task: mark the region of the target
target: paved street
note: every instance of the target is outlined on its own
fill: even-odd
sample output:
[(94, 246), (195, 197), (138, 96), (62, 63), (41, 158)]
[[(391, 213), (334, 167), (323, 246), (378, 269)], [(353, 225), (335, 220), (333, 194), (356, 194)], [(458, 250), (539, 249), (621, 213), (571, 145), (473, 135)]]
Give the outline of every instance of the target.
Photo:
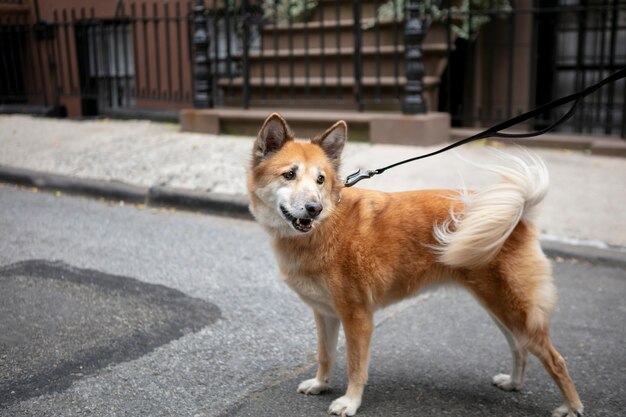
[(220, 317), (219, 309), (214, 305), (163, 286), (147, 284), (135, 279), (74, 268), (59, 262), (32, 260), (15, 263), (3, 268), (0, 273), (4, 302), (0, 307), (0, 315), (4, 318), (0, 324), (0, 332), (3, 336), (3, 360), (0, 364), (0, 372), (3, 376), (0, 391), (0, 403), (7, 405), (44, 394), (68, 388), (75, 379), (92, 373), (109, 364), (141, 357), (156, 347), (212, 324)]
[[(342, 348), (331, 393), (314, 398), (294, 393), (299, 380), (313, 376), (314, 327), (310, 311), (280, 282), (267, 238), (255, 223), (227, 218), (115, 204), (0, 185), (0, 340), (0, 416), (323, 416), (329, 403), (346, 388), (345, 356)], [(547, 416), (561, 402), (558, 391), (536, 359), (530, 361), (526, 388), (520, 393), (503, 393), (490, 385), (491, 375), (508, 371), (509, 355), (503, 336), (471, 298), (458, 290), (429, 293), (378, 314), (371, 364), (371, 376), (359, 416), (417, 415), (484, 416)], [(623, 416), (626, 409), (626, 362), (624, 317), (626, 312), (626, 274), (624, 269), (559, 259), (554, 270), (561, 297), (553, 321), (553, 340), (567, 361), (589, 416)]]
[[(255, 223), (222, 218), (131, 207), (112, 206), (97, 201), (0, 187), (0, 264), (4, 267), (31, 260), (54, 261), (82, 270), (89, 269), (130, 286), (140, 282), (137, 292), (153, 292), (154, 298), (180, 302), (180, 310), (167, 320), (189, 328), (187, 336), (175, 339), (159, 333), (169, 324), (159, 319), (169, 307), (143, 300), (151, 295), (131, 295), (117, 301), (120, 326), (106, 330), (104, 322), (113, 318), (93, 317), (111, 312), (104, 302), (115, 298), (111, 291), (102, 290), (106, 283), (91, 287), (92, 274), (81, 274), (80, 282), (70, 282), (75, 296), (61, 302), (78, 304), (90, 297), (99, 302), (90, 309), (74, 306), (73, 311), (86, 317), (74, 317), (75, 334), (64, 339), (64, 346), (43, 346), (41, 360), (53, 364), (75, 356), (62, 350), (98, 349), (113, 339), (124, 340), (126, 332), (147, 331), (149, 336), (159, 336), (154, 348), (139, 346), (142, 356), (127, 348), (119, 355), (111, 355), (95, 369), (66, 369), (72, 374), (50, 389), (40, 384), (42, 390), (51, 394), (1, 406), (2, 417), (91, 415), (174, 416), (213, 415), (242, 400), (245, 396), (308, 363), (314, 342), (312, 317), (291, 292), (279, 282), (268, 242)], [(14, 364), (21, 360), (21, 353), (7, 354), (9, 347), (23, 342), (8, 340), (2, 332), (1, 392), (6, 392), (10, 384), (4, 370), (22, 384)], [(202, 300), (199, 312), (210, 312), (202, 329), (187, 325), (181, 320), (189, 309), (199, 310), (191, 302), (196, 299)], [(59, 281), (45, 278), (45, 288), (29, 289), (41, 298), (39, 305), (46, 306), (59, 292)], [(13, 332), (34, 331), (33, 339), (46, 329), (28, 322), (28, 305), (18, 304), (16, 315), (25, 315), (23, 325), (14, 317), (9, 322), (21, 327)], [(4, 282), (21, 275), (3, 273), (0, 306), (10, 305), (12, 293), (4, 292)], [(48, 317), (46, 321), (60, 330), (67, 324), (59, 315), (58, 320)], [(12, 294), (26, 294), (15, 283)], [(112, 332), (94, 338), (94, 327), (105, 333)], [(45, 364), (32, 364), (36, 371), (43, 369)], [(79, 357), (71, 363), (80, 366)], [(219, 318), (212, 307), (219, 308)], [(144, 317), (134, 317), (140, 310)], [(30, 281), (40, 278), (31, 274)]]

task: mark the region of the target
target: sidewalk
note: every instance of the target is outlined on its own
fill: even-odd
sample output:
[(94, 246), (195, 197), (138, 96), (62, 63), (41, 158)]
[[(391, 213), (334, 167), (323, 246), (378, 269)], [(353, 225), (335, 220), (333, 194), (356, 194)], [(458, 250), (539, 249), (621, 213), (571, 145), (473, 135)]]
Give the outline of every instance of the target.
[[(221, 198), (244, 201), (246, 190), (246, 168), (249, 160), (253, 138), (180, 133), (177, 125), (138, 121), (77, 121), (37, 118), (25, 116), (0, 116), (0, 166), (33, 170), (84, 179), (92, 179), (143, 187), (163, 187), (193, 191), (197, 194), (218, 193)], [(621, 158), (588, 155), (582, 152), (534, 148), (535, 152), (545, 160), (551, 175), (551, 187), (537, 220), (543, 240), (622, 250), (626, 247), (626, 160)], [(361, 182), (359, 186), (388, 191), (397, 191), (424, 188), (456, 188), (464, 183), (470, 188), (480, 187), (497, 180), (493, 176), (470, 165), (450, 152), (429, 159), (393, 169), (375, 178)], [(438, 148), (349, 143), (345, 150), (342, 173), (346, 175), (360, 168), (373, 169)], [(457, 152), (464, 158), (481, 164), (494, 159), (484, 142), (462, 146)], [(505, 147), (514, 153), (515, 148)]]

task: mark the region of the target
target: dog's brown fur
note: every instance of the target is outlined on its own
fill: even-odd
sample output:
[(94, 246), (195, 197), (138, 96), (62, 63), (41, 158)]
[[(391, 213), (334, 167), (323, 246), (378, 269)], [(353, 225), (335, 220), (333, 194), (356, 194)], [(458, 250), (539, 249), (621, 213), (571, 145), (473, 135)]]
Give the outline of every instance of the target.
[[(441, 261), (441, 251), (432, 250), (440, 245), (433, 228), (450, 220), (452, 211), (463, 214), (465, 206), (462, 201), (450, 199), (451, 190), (433, 190), (397, 193), (388, 193), (352, 188), (344, 188), (338, 174), (340, 155), (348, 132), (345, 123), (339, 122), (309, 143), (294, 140), (287, 123), (277, 114), (272, 114), (265, 122), (255, 143), (248, 182), (251, 211), (272, 237), (280, 269), (285, 281), (313, 308), (318, 331), (318, 351), (319, 367), (315, 379), (304, 381), (299, 388), (300, 392), (316, 394), (327, 388), (330, 371), (334, 361), (339, 324), (343, 326), (347, 342), (349, 382), (346, 394), (332, 403), (329, 411), (333, 414), (353, 415), (360, 405), (367, 374), (369, 350), (375, 310), (415, 294), (426, 286), (451, 282), (468, 289), (492, 316), (507, 338), (513, 355), (514, 367), (511, 377), (501, 375), (494, 377), (494, 383), (505, 390), (518, 389), (522, 384), (528, 350), (538, 357), (559, 387), (565, 399), (565, 405), (554, 412), (557, 416), (573, 416), (582, 413), (582, 405), (563, 360), (549, 340), (548, 319), (555, 299), (549, 263), (541, 251), (534, 226), (525, 218), (511, 226), (512, 231), (492, 259), (485, 259), (480, 265), (452, 266)], [(312, 228), (306, 232), (297, 231), (281, 211), (279, 201), (295, 217), (309, 218), (302, 204), (314, 200), (323, 206), (322, 212), (312, 220)], [(286, 179), (284, 173), (295, 168), (295, 178)], [(321, 175), (325, 177), (323, 184), (313, 183)]]

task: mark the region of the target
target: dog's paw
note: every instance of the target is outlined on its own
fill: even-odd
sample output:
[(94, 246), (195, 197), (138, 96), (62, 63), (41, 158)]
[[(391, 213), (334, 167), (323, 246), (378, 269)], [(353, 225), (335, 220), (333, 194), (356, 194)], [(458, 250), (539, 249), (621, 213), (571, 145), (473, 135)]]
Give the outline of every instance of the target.
[(498, 374), (493, 377), (492, 381), (493, 385), (494, 385), (501, 389), (505, 391), (515, 391), (521, 389), (521, 384), (518, 384), (512, 380), (511, 376), (506, 374)]
[(301, 393), (308, 395), (316, 395), (328, 389), (328, 384), (319, 381), (315, 378), (312, 379), (306, 380), (300, 383), (297, 390), (300, 394)]
[(332, 415), (347, 416), (351, 416), (355, 415), (361, 403), (360, 398), (351, 398), (347, 396), (342, 396), (331, 403), (329, 408), (328, 413)]
[(583, 410), (582, 406), (577, 410), (572, 410), (568, 407), (565, 405), (563, 405), (554, 410), (552, 417), (583, 417)]

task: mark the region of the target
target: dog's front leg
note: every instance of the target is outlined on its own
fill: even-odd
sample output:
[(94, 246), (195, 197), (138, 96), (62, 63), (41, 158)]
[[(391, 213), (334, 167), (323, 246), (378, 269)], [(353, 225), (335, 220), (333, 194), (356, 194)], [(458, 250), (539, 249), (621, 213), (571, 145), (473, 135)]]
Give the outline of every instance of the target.
[(364, 387), (367, 381), (368, 375), (369, 351), (371, 338), (373, 327), (373, 316), (372, 312), (365, 308), (359, 308), (354, 306), (350, 306), (348, 311), (341, 315), (344, 331), (346, 338), (348, 354), (348, 368), (349, 378), (348, 387), (345, 395), (333, 401), (329, 409), (330, 414), (345, 416), (353, 416), (357, 411), (360, 406)]
[(311, 394), (316, 395), (328, 388), (328, 383), (332, 367), (336, 357), (336, 350), (340, 321), (337, 317), (327, 316), (314, 311), (317, 330), (317, 342), (318, 368), (316, 378), (303, 381), (298, 387), (298, 392), (306, 394)]

